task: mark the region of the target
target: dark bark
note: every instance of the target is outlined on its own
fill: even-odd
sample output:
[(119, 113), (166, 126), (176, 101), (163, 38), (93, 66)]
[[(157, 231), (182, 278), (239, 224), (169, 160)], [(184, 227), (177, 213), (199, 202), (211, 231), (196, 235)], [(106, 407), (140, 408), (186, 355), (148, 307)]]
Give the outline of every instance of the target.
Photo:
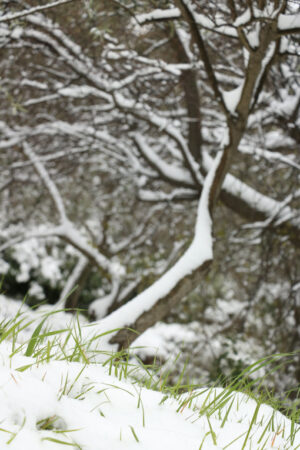
[[(202, 145), (201, 126), (200, 99), (197, 82), (196, 70), (185, 70), (181, 76), (181, 80), (184, 91), (189, 123), (188, 124), (188, 143), (190, 151), (194, 158), (199, 163), (201, 163), (201, 149)], [(182, 43), (176, 33), (175, 34), (171, 42), (174, 49), (178, 56), (179, 62), (186, 63), (190, 63), (190, 61)]]
[(113, 336), (110, 342), (113, 344), (118, 344), (119, 349), (126, 348), (142, 333), (147, 329), (152, 326), (168, 314), (172, 308), (176, 306), (184, 297), (197, 287), (203, 278), (204, 272), (209, 268), (211, 261), (206, 261), (204, 264), (188, 276), (180, 280), (180, 281), (167, 296), (164, 297), (159, 300), (150, 311), (146, 311), (138, 318), (136, 322), (130, 325), (131, 329), (125, 328), (122, 329)]

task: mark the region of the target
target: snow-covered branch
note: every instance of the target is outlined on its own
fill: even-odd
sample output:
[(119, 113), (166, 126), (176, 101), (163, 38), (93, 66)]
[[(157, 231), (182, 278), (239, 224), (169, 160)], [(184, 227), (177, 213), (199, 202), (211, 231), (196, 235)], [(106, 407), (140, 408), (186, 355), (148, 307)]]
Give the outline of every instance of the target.
[(171, 8), (167, 9), (156, 9), (152, 11), (150, 13), (136, 14), (135, 18), (138, 22), (141, 25), (154, 21), (168, 20), (175, 19), (179, 18), (181, 15), (179, 8)]
[[(233, 195), (235, 198), (240, 199), (251, 208), (255, 211), (262, 213), (266, 218), (273, 215), (275, 210), (278, 218), (279, 219), (296, 217), (297, 213), (296, 211), (293, 212), (290, 207), (287, 206), (282, 209), (282, 203), (262, 194), (237, 178), (230, 174), (227, 174), (222, 188), (224, 192)], [(213, 162), (212, 158), (208, 155), (204, 153), (204, 160), (203, 160), (206, 170), (210, 170)], [(297, 227), (300, 228), (299, 220), (293, 219), (292, 224)]]
[(170, 193), (166, 193), (161, 191), (157, 191), (153, 192), (154, 191), (144, 189), (140, 189), (138, 193), (140, 199), (145, 202), (161, 202), (184, 201), (189, 201), (198, 198), (199, 193), (195, 190), (189, 189), (179, 188), (174, 190)]
[(32, 150), (27, 142), (24, 142), (23, 147), (23, 152), (31, 162), (33, 165), (52, 198), (53, 202), (60, 217), (60, 222), (62, 223), (66, 222), (67, 218), (65, 208), (60, 194), (56, 186), (49, 176), (48, 172), (46, 171), (44, 166)]
[(300, 31), (300, 13), (296, 14), (280, 14), (278, 18), (278, 28), (279, 32), (284, 34), (299, 33)]
[(190, 290), (199, 276), (199, 271), (203, 270), (212, 259), (213, 255), (212, 224), (210, 213), (212, 191), (214, 184), (223, 156), (223, 152), (219, 152), (206, 178), (201, 196), (199, 202), (193, 242), (180, 259), (160, 278), (153, 284), (139, 295), (99, 322), (96, 322), (92, 327), (88, 327), (85, 331), (90, 336), (95, 336), (109, 330), (123, 328), (111, 337), (110, 342), (118, 345), (122, 347), (126, 347), (135, 339), (136, 334), (129, 331), (125, 326), (135, 330), (139, 333), (142, 332), (157, 321), (159, 317), (163, 316), (167, 310), (181, 300), (182, 296), (186, 294), (187, 282)]
[(134, 140), (141, 153), (150, 165), (153, 168), (157, 171), (162, 178), (168, 181), (173, 184), (178, 184), (182, 186), (188, 187), (192, 187), (194, 184), (193, 180), (189, 172), (185, 170), (180, 167), (173, 166), (167, 163), (154, 152), (147, 144), (142, 136), (138, 134), (134, 135)]
[(55, 234), (65, 240), (82, 253), (87, 258), (93, 261), (99, 268), (101, 270), (107, 271), (110, 275), (112, 280), (118, 279), (124, 275), (125, 269), (119, 264), (111, 262), (107, 257), (94, 247), (88, 244), (81, 234), (67, 216), (62, 198), (55, 184), (50, 177), (45, 167), (37, 157), (30, 147), (28, 143), (24, 143), (23, 149), (25, 154), (33, 164), (36, 170), (52, 198), (60, 217), (60, 225), (53, 230)]
[[(162, 130), (176, 142), (189, 169), (191, 176), (196, 184), (197, 185), (202, 186), (203, 178), (199, 169), (199, 165), (192, 155), (184, 138), (178, 129), (173, 126), (167, 120), (152, 112), (149, 113), (143, 109), (142, 105), (127, 99), (119, 93), (114, 95), (115, 102), (118, 107), (126, 111), (130, 111), (133, 115), (146, 121), (160, 130)], [(161, 172), (165, 174), (166, 172), (166, 166), (162, 167), (162, 163), (158, 164), (157, 158), (152, 154), (151, 158), (153, 163), (155, 162), (156, 167), (160, 167)], [(140, 145), (142, 141), (138, 138), (136, 142), (142, 150), (146, 149), (145, 144), (141, 147)]]
[(81, 255), (80, 255), (78, 259), (77, 263), (71, 273), (67, 280), (61, 293), (58, 301), (56, 304), (57, 309), (65, 308), (65, 304), (68, 297), (72, 291), (76, 286), (82, 273), (85, 269), (89, 263), (89, 261), (85, 256)]
[(5, 14), (0, 17), (0, 23), (3, 22), (7, 22), (25, 17), (32, 14), (43, 11), (73, 2), (77, 1), (79, 0), (59, 0), (52, 2), (45, 5), (42, 5), (30, 8), (14, 13), (9, 13)]

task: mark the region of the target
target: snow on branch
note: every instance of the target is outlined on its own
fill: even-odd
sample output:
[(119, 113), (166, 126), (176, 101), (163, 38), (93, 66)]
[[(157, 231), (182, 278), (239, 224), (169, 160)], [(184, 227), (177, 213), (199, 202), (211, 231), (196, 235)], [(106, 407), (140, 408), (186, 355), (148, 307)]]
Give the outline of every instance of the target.
[(0, 252), (2, 252), (11, 247), (21, 242), (29, 240), (33, 238), (41, 238), (45, 239), (46, 238), (60, 235), (61, 231), (61, 226), (56, 226), (58, 227), (48, 227), (44, 229), (38, 228), (35, 229), (28, 232), (22, 233), (15, 237), (11, 238), (5, 237), (5, 243), (0, 246)]
[[(230, 24), (228, 24), (224, 21), (214, 17), (214, 21), (207, 17), (207, 15), (202, 14), (198, 14), (194, 12), (195, 23), (205, 29), (216, 33), (225, 35), (229, 37), (238, 37), (237, 32), (234, 27)], [(144, 13), (136, 15), (135, 18), (139, 25), (149, 24), (148, 23), (160, 21), (173, 20), (181, 18), (182, 16), (180, 9), (176, 7), (165, 9), (155, 9), (148, 13)], [(187, 6), (191, 8), (191, 4)]]
[[(275, 210), (279, 221), (281, 219), (289, 220), (287, 218), (295, 217), (296, 213), (288, 206), (282, 208), (282, 203), (262, 194), (237, 178), (228, 173), (225, 178), (222, 188), (222, 190), (229, 193), (242, 200), (252, 208), (257, 211), (263, 213), (267, 217), (273, 216)], [(206, 153), (203, 154), (203, 163), (206, 170), (210, 170), (214, 160)], [(290, 221), (296, 226), (300, 228), (300, 223), (295, 220)]]
[(252, 18), (251, 10), (250, 8), (246, 8), (246, 9), (241, 15), (237, 17), (233, 24), (235, 28), (236, 27), (239, 27), (247, 25), (251, 20)]
[(241, 120), (247, 121), (250, 112), (250, 108), (254, 106), (255, 102), (257, 101), (258, 95), (262, 87), (262, 81), (266, 73), (267, 73), (274, 58), (276, 50), (276, 42), (270, 32), (269, 34), (263, 29), (260, 37), (259, 52), (257, 53), (251, 52), (248, 61), (246, 69), (246, 74), (242, 82), (234, 89), (226, 92), (222, 91), (223, 101), (227, 111), (232, 115), (239, 115)]
[(107, 59), (115, 61), (118, 60), (129, 59), (138, 63), (155, 68), (159, 68), (161, 72), (165, 72), (168, 74), (175, 76), (180, 76), (182, 70), (188, 70), (192, 68), (190, 67), (196, 68), (200, 66), (195, 63), (191, 64), (175, 63), (168, 63), (162, 59), (156, 59), (145, 56), (145, 52), (142, 56), (132, 49), (128, 50), (120, 50), (119, 47), (110, 47), (109, 50), (104, 53)]
[(149, 13), (139, 14), (135, 16), (135, 18), (138, 22), (141, 25), (154, 21), (168, 20), (173, 19), (179, 18), (181, 15), (179, 8), (170, 8), (168, 9), (156, 9), (152, 11)]
[(112, 283), (112, 287), (110, 293), (107, 295), (96, 299), (89, 304), (88, 311), (90, 316), (95, 318), (98, 320), (105, 316), (107, 313), (110, 307), (116, 300), (120, 291), (121, 284), (120, 283), (120, 279), (116, 278), (114, 278)]
[(69, 243), (78, 250), (87, 258), (93, 261), (99, 268), (101, 270), (107, 271), (110, 275), (112, 280), (120, 278), (124, 275), (125, 269), (119, 264), (112, 262), (101, 253), (100, 251), (89, 244), (87, 242), (80, 232), (76, 229), (74, 225), (67, 216), (62, 198), (55, 184), (51, 179), (47, 171), (41, 161), (37, 157), (30, 147), (28, 143), (24, 142), (23, 149), (24, 153), (33, 164), (38, 174), (42, 180), (50, 195), (55, 205), (60, 217), (60, 225), (54, 229), (56, 235)]
[(69, 295), (76, 285), (82, 273), (89, 263), (89, 260), (85, 257), (86, 256), (80, 255), (78, 259), (77, 263), (74, 268), (67, 280), (61, 293), (58, 301), (56, 304), (57, 309), (64, 308), (65, 306), (66, 299), (67, 299)]
[(285, 221), (293, 219), (296, 215), (296, 212), (291, 209), (287, 207), (290, 202), (300, 196), (300, 189), (296, 193), (288, 195), (284, 200), (278, 203), (272, 214), (263, 221), (249, 224), (245, 224), (243, 227), (244, 229), (255, 228), (264, 228), (268, 227), (272, 224), (278, 226), (285, 222)]
[[(209, 210), (210, 196), (218, 169), (222, 160), (223, 152), (219, 152), (212, 165), (211, 169), (206, 177), (201, 196), (199, 201), (194, 236), (192, 243), (180, 259), (160, 278), (147, 289), (130, 301), (106, 317), (101, 321), (96, 322), (85, 329), (86, 335), (94, 337), (106, 331), (119, 329), (125, 327), (131, 327), (140, 332), (144, 331), (137, 326), (137, 321), (142, 320), (141, 328), (143, 328), (144, 324), (143, 316), (148, 313), (151, 315), (151, 311), (160, 302), (165, 302), (165, 300), (185, 278), (191, 276), (207, 263), (212, 260), (213, 254), (212, 223)], [(108, 335), (108, 340), (112, 336)], [(122, 343), (126, 346), (126, 341)]]
[[(138, 78), (144, 78), (161, 72), (162, 68), (160, 64), (156, 61), (152, 61), (144, 57), (139, 60), (148, 66), (137, 71), (119, 80), (110, 80), (108, 83), (104, 78), (99, 76), (99, 72), (94, 66), (93, 62), (83, 53), (82, 48), (75, 43), (67, 36), (50, 20), (40, 15), (31, 16), (26, 20), (29, 23), (43, 29), (43, 33), (32, 30), (25, 30), (22, 34), (31, 36), (35, 39), (51, 45), (55, 52), (59, 53), (73, 69), (92, 82), (96, 88), (88, 87), (84, 87), (85, 91), (82, 91), (82, 86), (73, 86), (59, 90), (59, 94), (67, 96), (79, 97), (86, 96), (87, 92), (102, 98), (109, 102), (112, 100), (109, 94), (119, 90), (134, 82)], [(170, 67), (169, 70), (178, 76), (181, 72)], [(47, 33), (49, 41), (47, 42)], [(88, 66), (89, 70), (85, 70)], [(112, 50), (110, 54), (112, 57)]]
[(44, 166), (36, 155), (30, 147), (28, 143), (24, 141), (23, 148), (23, 152), (32, 163), (36, 171), (40, 177), (52, 198), (53, 202), (60, 217), (60, 220), (63, 224), (67, 219), (65, 208), (61, 196), (55, 184), (51, 179), (49, 175)]
[(145, 231), (149, 222), (153, 217), (157, 211), (161, 211), (161, 207), (157, 205), (150, 208), (150, 209), (145, 215), (142, 222), (138, 224), (132, 233), (127, 237), (120, 242), (116, 243), (110, 238), (106, 240), (109, 249), (109, 253), (113, 256), (131, 248), (136, 248), (140, 243), (145, 241)]
[(114, 93), (115, 104), (121, 109), (130, 111), (134, 115), (144, 120), (160, 130), (162, 130), (174, 140), (177, 144), (187, 165), (191, 175), (194, 180), (195, 184), (201, 186), (203, 182), (203, 178), (199, 169), (199, 164), (195, 160), (189, 149), (187, 144), (179, 129), (175, 128), (168, 120), (152, 112), (145, 111), (142, 104), (128, 99), (119, 93)]
[(14, 13), (9, 13), (4, 15), (0, 17), (0, 23), (2, 22), (6, 22), (22, 18), (29, 15), (56, 7), (62, 5), (76, 1), (78, 0), (59, 0), (54, 2), (43, 5), (37, 6), (29, 9)]
[(195, 190), (190, 189), (178, 188), (169, 193), (167, 193), (160, 191), (155, 191), (144, 189), (140, 189), (138, 192), (139, 199), (145, 202), (167, 202), (188, 200), (189, 201), (198, 198), (199, 193)]
[(68, 219), (67, 221), (62, 224), (60, 228), (60, 232), (59, 236), (69, 243), (78, 250), (85, 256), (92, 261), (102, 271), (107, 271), (110, 275), (112, 279), (121, 277), (125, 274), (125, 270), (121, 264), (112, 262), (103, 254), (97, 249), (90, 245), (82, 235)]
[(167, 163), (154, 152), (147, 144), (145, 140), (141, 134), (137, 134), (134, 136), (134, 140), (140, 152), (150, 165), (155, 168), (162, 178), (172, 183), (179, 184), (182, 186), (192, 187), (194, 184), (193, 180), (189, 172), (179, 167), (172, 166), (172, 165)]
[(22, 139), (22, 136), (18, 136), (10, 139), (5, 140), (1, 140), (0, 145), (0, 150), (6, 149), (16, 145), (20, 143)]
[(239, 152), (246, 154), (253, 155), (253, 153), (259, 157), (262, 158), (266, 159), (268, 161), (273, 161), (271, 160), (279, 161), (286, 165), (290, 166), (298, 170), (300, 170), (300, 165), (288, 157), (284, 155), (283, 156), (280, 152), (272, 151), (256, 147), (253, 149), (248, 147), (250, 146), (239, 146)]
[[(100, 77), (98, 72), (89, 58), (84, 56), (83, 52), (78, 50), (77, 46), (61, 32), (57, 37), (55, 33), (56, 26), (51, 21), (45, 20), (41, 15), (37, 18), (34, 16), (30, 16), (27, 21), (36, 25), (44, 31), (28, 28), (20, 29), (18, 35), (14, 38), (19, 39), (21, 35), (23, 38), (27, 38), (51, 47), (53, 51), (57, 54), (77, 73), (87, 79), (103, 93), (109, 90), (109, 84), (104, 79)], [(111, 100), (110, 95), (107, 100)]]
[(278, 30), (282, 32), (300, 32), (300, 13), (296, 14), (289, 15), (281, 14), (280, 13), (278, 20)]
[[(79, 154), (86, 153), (90, 150), (88, 149), (82, 148), (76, 149), (78, 148), (73, 149), (66, 151), (60, 150), (44, 156), (39, 157), (40, 162), (45, 163), (51, 161), (56, 161), (63, 158)], [(19, 169), (23, 169), (24, 167), (32, 165), (31, 161), (28, 161), (24, 162), (16, 162), (11, 164), (10, 167), (11, 170)], [(34, 135), (35, 131), (33, 128), (33, 133)], [(9, 146), (15, 145), (14, 143)], [(1, 150), (1, 146), (0, 144), (0, 148)]]

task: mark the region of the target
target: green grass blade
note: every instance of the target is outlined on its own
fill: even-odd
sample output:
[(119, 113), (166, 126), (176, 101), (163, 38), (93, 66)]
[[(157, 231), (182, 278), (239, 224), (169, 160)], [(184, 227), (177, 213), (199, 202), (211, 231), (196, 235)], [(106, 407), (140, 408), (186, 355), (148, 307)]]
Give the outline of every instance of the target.
[(42, 327), (45, 322), (47, 318), (46, 316), (39, 324), (34, 331), (28, 344), (25, 354), (25, 356), (29, 356), (28, 357), (32, 355), (38, 340)]

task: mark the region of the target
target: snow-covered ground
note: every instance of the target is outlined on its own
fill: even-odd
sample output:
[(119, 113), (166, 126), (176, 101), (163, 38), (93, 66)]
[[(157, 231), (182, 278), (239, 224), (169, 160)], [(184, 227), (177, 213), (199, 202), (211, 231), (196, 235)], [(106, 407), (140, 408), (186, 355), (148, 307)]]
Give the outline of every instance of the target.
[[(141, 375), (134, 366), (123, 363), (116, 366), (90, 362), (89, 355), (83, 348), (82, 362), (64, 355), (64, 351), (56, 352), (56, 356), (52, 356), (52, 347), (46, 341), (37, 346), (35, 358), (24, 356), (33, 331), (41, 320), (41, 312), (31, 312), (25, 306), (26, 316), (32, 320), (31, 331), (21, 332), (16, 335), (12, 333), (4, 339), (0, 336), (0, 449), (25, 450), (38, 450), (70, 448), (88, 450), (140, 449), (192, 450), (291, 449), (300, 448), (300, 430), (295, 434), (297, 426), (267, 405), (261, 404), (243, 394), (219, 389), (201, 389), (180, 395), (174, 391), (168, 393), (157, 380), (158, 390), (152, 390), (139, 380)], [(0, 321), (8, 319), (19, 311), (20, 304), (0, 295)], [(68, 315), (60, 313), (52, 316), (52, 329), (70, 326)]]

